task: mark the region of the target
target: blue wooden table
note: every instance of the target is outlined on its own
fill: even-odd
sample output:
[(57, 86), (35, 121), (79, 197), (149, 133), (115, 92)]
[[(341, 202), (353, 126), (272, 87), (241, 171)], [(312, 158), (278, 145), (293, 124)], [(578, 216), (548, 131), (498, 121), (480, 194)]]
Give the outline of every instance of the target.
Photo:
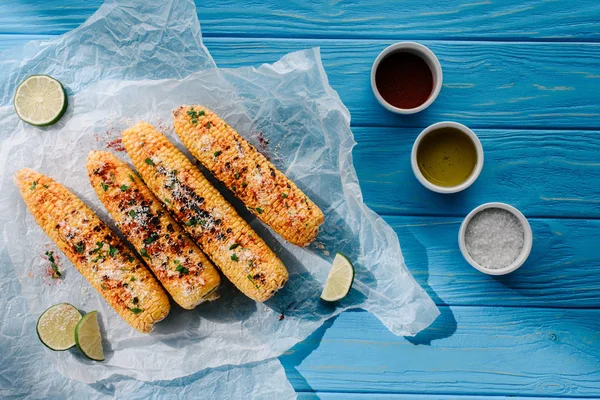
[[(287, 52), (319, 45), (330, 82), (350, 110), (356, 142), (354, 160), (366, 202), (392, 225), (398, 234), (409, 269), (437, 303), (442, 314), (431, 327), (414, 338), (395, 337), (366, 312), (348, 312), (331, 321), (280, 358), (300, 398), (347, 399), (473, 399), (570, 397), (600, 398), (600, 2), (596, 0), (564, 1), (524, 0), (443, 0), (290, 2), (275, 0), (216, 0), (197, 3), (205, 43), (220, 67), (233, 67), (272, 62)], [(529, 218), (534, 234), (534, 248), (526, 265), (511, 275), (495, 278), (477, 272), (462, 259), (456, 242), (461, 218), (478, 204), (499, 200), (515, 205)], [(411, 173), (409, 158), (411, 144), (421, 128), (441, 120), (454, 120), (470, 126), (480, 137), (487, 157), (480, 179), (468, 191), (452, 196), (437, 195), (421, 187)], [(444, 71), (444, 85), (438, 100), (425, 113), (405, 118), (386, 112), (374, 99), (369, 84), (370, 65), (380, 50), (398, 40), (414, 40), (426, 44), (438, 55)], [(0, 5), (0, 49), (66, 32), (78, 26), (98, 8), (102, 0), (4, 0)]]

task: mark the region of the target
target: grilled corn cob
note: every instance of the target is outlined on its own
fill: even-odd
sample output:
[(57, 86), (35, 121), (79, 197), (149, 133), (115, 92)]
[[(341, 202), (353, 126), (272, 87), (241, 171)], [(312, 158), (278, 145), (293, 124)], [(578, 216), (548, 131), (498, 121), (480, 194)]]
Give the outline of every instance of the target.
[(170, 309), (168, 297), (160, 285), (144, 265), (138, 261), (122, 242), (98, 216), (70, 191), (52, 179), (30, 169), (23, 169), (17, 172), (15, 179), (27, 206), (39, 225), (88, 281), (95, 288), (126, 322), (142, 333), (150, 332), (155, 324), (166, 317)]
[(189, 150), (214, 176), (222, 182), (260, 219), (288, 241), (299, 246), (306, 246), (316, 238), (320, 226), (324, 220), (323, 213), (299, 188), (231, 127), (209, 109), (199, 105), (191, 106), (181, 106), (173, 111), (175, 131)]
[(123, 132), (123, 143), (135, 166), (148, 186), (159, 199), (163, 199), (166, 207), (212, 260), (235, 286), (247, 296), (259, 302), (265, 301), (284, 285), (288, 277), (287, 271), (283, 264), (246, 222), (239, 216), (235, 210), (208, 181), (202, 174), (167, 138), (148, 123), (141, 122)]
[(90, 180), (98, 196), (112, 216), (119, 228), (138, 251), (163, 286), (180, 306), (186, 309), (192, 309), (207, 299), (213, 299), (220, 282), (220, 276), (212, 264), (163, 207), (144, 183), (125, 163), (110, 153), (101, 151), (91, 151), (87, 159), (87, 169)]

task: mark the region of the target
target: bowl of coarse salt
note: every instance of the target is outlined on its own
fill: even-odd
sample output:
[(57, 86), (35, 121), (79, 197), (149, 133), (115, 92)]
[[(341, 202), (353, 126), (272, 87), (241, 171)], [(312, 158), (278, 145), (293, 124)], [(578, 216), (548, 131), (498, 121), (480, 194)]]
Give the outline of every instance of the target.
[(515, 271), (525, 262), (529, 255), (532, 247), (532, 233), (531, 228), (526, 218), (519, 210), (505, 203), (494, 202), (484, 204), (477, 207), (469, 213), (462, 223), (459, 232), (459, 244), (461, 252), (469, 264), (481, 272), (491, 275), (503, 275)]

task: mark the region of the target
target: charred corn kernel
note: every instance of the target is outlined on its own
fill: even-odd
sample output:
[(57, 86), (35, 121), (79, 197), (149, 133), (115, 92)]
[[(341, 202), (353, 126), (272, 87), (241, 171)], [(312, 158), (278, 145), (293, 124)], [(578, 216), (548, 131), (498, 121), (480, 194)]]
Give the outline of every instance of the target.
[(123, 243), (94, 212), (65, 187), (52, 179), (30, 169), (23, 169), (17, 172), (15, 179), (27, 206), (38, 224), (72, 262), (77, 269), (127, 323), (142, 333), (150, 332), (155, 324), (163, 319), (168, 315), (170, 308), (168, 297), (160, 285), (146, 267), (136, 259)]
[(129, 242), (141, 253), (144, 260), (150, 267), (160, 282), (178, 304), (185, 309), (192, 309), (205, 300), (214, 300), (221, 278), (212, 264), (165, 209), (139, 177), (122, 161), (110, 153), (101, 151), (91, 151), (87, 159), (87, 169), (90, 180), (97, 194)]
[(266, 300), (285, 284), (288, 274), (284, 265), (262, 240), (200, 172), (167, 138), (148, 123), (141, 122), (123, 132), (123, 143), (136, 168), (150, 189), (158, 198), (163, 200), (166, 208), (171, 212), (203, 250), (239, 290), (252, 299), (261, 302)]
[(247, 141), (209, 109), (199, 105), (193, 106), (181, 106), (173, 111), (175, 131), (189, 150), (214, 176), (222, 182), (260, 219), (288, 241), (299, 246), (309, 245), (316, 237), (320, 226), (324, 221), (324, 214), (295, 184), (282, 173)]

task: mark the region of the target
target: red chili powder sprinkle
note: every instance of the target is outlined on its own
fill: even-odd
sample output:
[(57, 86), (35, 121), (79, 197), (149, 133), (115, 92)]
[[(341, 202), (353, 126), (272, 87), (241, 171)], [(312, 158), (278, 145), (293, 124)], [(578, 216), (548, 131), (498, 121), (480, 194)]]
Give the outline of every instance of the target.
[(396, 52), (385, 57), (380, 63), (377, 69), (375, 79), (377, 88), (380, 94), (387, 102), (396, 107), (404, 109), (408, 109), (415, 108), (425, 103), (431, 94), (433, 87), (433, 75), (427, 63), (420, 57), (414, 54), (406, 52)]
[(122, 139), (118, 138), (119, 139), (115, 139), (106, 143), (106, 147), (109, 149), (111, 149), (117, 152), (124, 152), (125, 150), (125, 148), (122, 142)]

